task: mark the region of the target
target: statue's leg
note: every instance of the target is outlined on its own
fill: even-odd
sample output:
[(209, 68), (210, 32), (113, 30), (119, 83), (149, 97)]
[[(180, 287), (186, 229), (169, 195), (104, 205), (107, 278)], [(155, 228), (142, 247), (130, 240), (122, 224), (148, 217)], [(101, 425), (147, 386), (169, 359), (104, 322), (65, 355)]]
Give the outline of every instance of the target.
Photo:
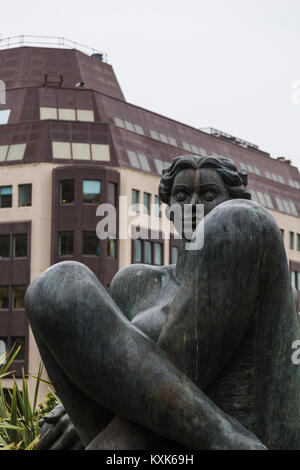
[[(204, 218), (204, 247), (199, 250), (186, 252), (186, 261), (182, 271), (182, 281), (170, 309), (158, 341), (159, 346), (167, 352), (172, 362), (205, 392), (212, 384), (216, 386), (225, 367), (238, 360), (237, 353), (244, 347), (245, 359), (250, 357), (256, 374), (251, 393), (255, 392), (254, 404), (252, 410), (256, 424), (252, 431), (258, 435), (269, 448), (300, 448), (300, 415), (299, 411), (300, 367), (291, 362), (293, 340), (299, 340), (299, 328), (285, 251), (280, 231), (274, 219), (262, 206), (247, 200), (232, 200), (219, 205)], [(237, 368), (236, 375), (229, 375), (224, 392), (232, 396), (232, 410), (235, 404), (235, 397), (242, 377)], [(247, 369), (247, 363), (240, 362), (240, 373)], [(222, 388), (218, 395), (222, 398)]]
[[(66, 374), (70, 382), (79, 389), (76, 400), (83, 410), (88, 396), (89, 410), (93, 402), (149, 429), (190, 448), (236, 448), (240, 449), (263, 448), (258, 440), (238, 423), (220, 410), (182, 373), (172, 364), (160, 348), (127, 320), (93, 273), (84, 265), (74, 262), (65, 262), (52, 266), (34, 281), (29, 288), (26, 295), (26, 308), (37, 343), (41, 347), (42, 359), (44, 351), (52, 359), (44, 361), (50, 377), (68, 412), (68, 400), (73, 401), (72, 387), (65, 387), (61, 382)], [(89, 426), (84, 421), (80, 427)], [(77, 425), (73, 417), (70, 411), (71, 420)]]

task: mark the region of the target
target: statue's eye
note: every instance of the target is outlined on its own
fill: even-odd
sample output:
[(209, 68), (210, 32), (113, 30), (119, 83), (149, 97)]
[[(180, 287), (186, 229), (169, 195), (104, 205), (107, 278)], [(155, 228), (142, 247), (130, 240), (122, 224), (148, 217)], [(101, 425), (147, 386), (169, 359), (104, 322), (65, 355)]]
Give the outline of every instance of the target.
[(215, 199), (216, 198), (216, 194), (212, 191), (206, 191), (202, 196), (205, 201), (211, 201)]
[(187, 194), (185, 192), (181, 191), (180, 191), (175, 194), (175, 198), (177, 202), (181, 202), (185, 200), (187, 196)]

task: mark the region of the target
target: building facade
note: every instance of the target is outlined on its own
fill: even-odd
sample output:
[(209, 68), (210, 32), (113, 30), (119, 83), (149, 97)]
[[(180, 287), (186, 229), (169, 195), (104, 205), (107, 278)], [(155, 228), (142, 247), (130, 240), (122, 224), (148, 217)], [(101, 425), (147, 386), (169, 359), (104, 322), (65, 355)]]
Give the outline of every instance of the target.
[[(22, 345), (20, 353), (13, 365), (16, 375), (20, 376), (22, 367), (31, 374), (36, 374), (40, 360), (24, 309), (24, 294), (27, 287), (37, 276), (52, 264), (65, 260), (77, 260), (87, 265), (107, 288), (117, 270), (131, 263), (169, 264), (176, 262), (177, 240), (172, 237), (164, 238), (168, 228), (156, 193), (162, 170), (167, 167), (173, 157), (185, 154), (200, 156), (219, 155), (229, 158), (239, 167), (248, 171), (248, 185), (253, 199), (265, 206), (275, 218), (282, 232), (290, 268), (292, 283), (300, 292), (300, 175), (297, 168), (283, 157), (273, 158), (255, 145), (214, 129), (197, 129), (127, 102), (111, 66), (98, 54), (88, 55), (76, 49), (25, 46), (0, 50), (0, 78), (6, 87), (5, 103), (0, 104), (0, 347), (2, 351), (16, 344)], [(115, 207), (117, 220), (117, 238), (99, 239), (95, 229), (101, 218), (97, 212), (98, 204), (110, 204)], [(154, 225), (154, 233), (146, 240), (133, 240), (127, 236), (119, 237), (120, 232), (127, 233), (135, 224), (137, 215), (142, 226)], [(142, 204), (131, 213), (127, 210), (133, 204)], [(11, 385), (10, 379), (6, 379), (6, 387)]]

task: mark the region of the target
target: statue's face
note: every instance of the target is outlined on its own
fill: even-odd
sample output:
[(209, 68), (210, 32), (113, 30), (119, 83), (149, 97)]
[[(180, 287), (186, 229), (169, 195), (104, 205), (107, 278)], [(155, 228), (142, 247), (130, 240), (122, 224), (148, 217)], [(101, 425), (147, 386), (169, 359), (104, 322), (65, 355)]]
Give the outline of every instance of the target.
[(224, 182), (220, 175), (213, 168), (204, 168), (202, 169), (185, 169), (179, 172), (174, 179), (170, 200), (170, 207), (174, 204), (178, 204), (182, 206), (182, 211), (185, 204), (192, 204), (194, 207), (197, 204), (204, 204), (204, 215), (206, 215), (215, 207), (223, 202), (232, 198), (230, 195)]

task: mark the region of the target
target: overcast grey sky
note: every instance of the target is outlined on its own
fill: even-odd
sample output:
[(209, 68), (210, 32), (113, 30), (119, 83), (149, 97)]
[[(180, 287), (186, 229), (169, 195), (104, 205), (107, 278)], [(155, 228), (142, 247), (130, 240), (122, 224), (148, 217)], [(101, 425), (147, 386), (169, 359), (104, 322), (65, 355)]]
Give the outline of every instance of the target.
[(1, 38), (22, 34), (62, 36), (108, 53), (108, 62), (113, 66), (127, 101), (198, 128), (205, 127), (214, 127), (256, 144), (275, 157), (284, 155), (300, 168), (300, 0), (105, 0), (51, 0), (51, 2), (11, 0), (1, 8)]

